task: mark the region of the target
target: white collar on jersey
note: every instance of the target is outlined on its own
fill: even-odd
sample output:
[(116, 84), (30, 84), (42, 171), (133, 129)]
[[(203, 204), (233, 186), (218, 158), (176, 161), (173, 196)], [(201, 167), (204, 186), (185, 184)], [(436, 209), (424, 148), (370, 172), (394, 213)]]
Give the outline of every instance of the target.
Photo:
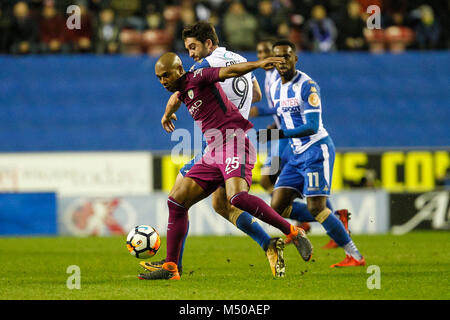
[(227, 51), (225, 47), (218, 47), (209, 54), (204, 58), (214, 55), (212, 54), (216, 54), (215, 55), (222, 53), (222, 52), (225, 53)]

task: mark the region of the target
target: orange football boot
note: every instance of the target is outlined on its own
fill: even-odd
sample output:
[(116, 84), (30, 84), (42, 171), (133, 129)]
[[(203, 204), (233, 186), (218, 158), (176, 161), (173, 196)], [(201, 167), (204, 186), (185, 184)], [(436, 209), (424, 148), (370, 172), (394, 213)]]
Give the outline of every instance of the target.
[(361, 260), (357, 260), (353, 257), (350, 255), (346, 255), (346, 258), (342, 261), (338, 263), (334, 264), (330, 266), (331, 268), (338, 267), (344, 267), (361, 266), (365, 266), (366, 263), (364, 257), (361, 258)]
[(178, 271), (177, 265), (173, 262), (165, 262), (160, 269), (150, 272), (139, 274), (138, 277), (141, 280), (158, 280), (162, 279), (167, 280), (180, 280), (180, 275)]
[(311, 260), (312, 255), (313, 251), (313, 247), (306, 235), (306, 233), (302, 228), (291, 225), (291, 231), (289, 235), (287, 235), (287, 239), (285, 239), (285, 244), (293, 243), (296, 247), (297, 249), (304, 261), (308, 261)]
[(311, 227), (310, 223), (308, 222), (301, 222), (303, 223), (298, 223), (297, 226), (301, 228), (307, 233), (310, 231)]

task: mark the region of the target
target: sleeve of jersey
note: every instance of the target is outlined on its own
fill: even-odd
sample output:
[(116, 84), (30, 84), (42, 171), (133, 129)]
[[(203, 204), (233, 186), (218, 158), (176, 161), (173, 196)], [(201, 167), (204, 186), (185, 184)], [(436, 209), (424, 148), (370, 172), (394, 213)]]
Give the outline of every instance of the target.
[(320, 89), (316, 83), (310, 80), (303, 84), (301, 94), (302, 100), (306, 102), (305, 107), (305, 117), (306, 123), (300, 126), (293, 129), (289, 129), (283, 130), (284, 136), (288, 138), (295, 138), (307, 136), (317, 133), (319, 127), (320, 109)]
[(313, 135), (313, 134), (317, 133), (319, 126), (319, 113), (315, 112), (312, 112), (305, 114), (306, 122), (305, 124), (300, 126), (293, 129), (287, 129), (283, 130), (283, 133), (285, 137), (290, 138), (296, 138)]
[(202, 68), (198, 69), (193, 72), (192, 82), (197, 85), (206, 85), (214, 83), (220, 81), (219, 76), (219, 74), (220, 68), (218, 67), (214, 68)]
[(312, 112), (321, 112), (321, 108), (320, 87), (314, 81), (310, 80), (303, 82), (303, 84), (301, 90), (301, 97), (304, 102), (305, 102), (305, 106), (304, 110), (305, 114)]
[(196, 62), (191, 68), (190, 71), (194, 71), (201, 68), (207, 68), (211, 67), (211, 66), (207, 59), (205, 58), (201, 60), (203, 61)]

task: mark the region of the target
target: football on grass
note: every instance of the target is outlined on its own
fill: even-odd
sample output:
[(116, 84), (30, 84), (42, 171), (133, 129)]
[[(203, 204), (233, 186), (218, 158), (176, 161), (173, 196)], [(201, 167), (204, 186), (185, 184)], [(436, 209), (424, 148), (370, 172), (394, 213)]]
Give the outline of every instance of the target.
[(159, 249), (161, 244), (160, 237), (157, 231), (152, 226), (146, 225), (139, 225), (132, 229), (128, 234), (126, 243), (129, 253), (139, 259), (145, 259), (151, 257), (155, 255)]

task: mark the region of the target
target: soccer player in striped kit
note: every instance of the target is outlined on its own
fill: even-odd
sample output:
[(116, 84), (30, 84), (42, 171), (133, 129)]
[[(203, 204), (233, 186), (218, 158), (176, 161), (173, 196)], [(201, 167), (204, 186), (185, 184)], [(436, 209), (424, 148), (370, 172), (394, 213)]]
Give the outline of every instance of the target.
[[(271, 130), (267, 132), (259, 131), (258, 137), (260, 142), (274, 138), (289, 138), (292, 154), (282, 170), (275, 184), (272, 199), (271, 206), (284, 217), (300, 221), (317, 221), (322, 224), (328, 235), (346, 252), (346, 258), (341, 262), (330, 267), (365, 266), (365, 260), (350, 237), (343, 224), (332, 212), (327, 206), (327, 199), (330, 193), (335, 151), (333, 141), (324, 127), (322, 120), (322, 108), (319, 85), (306, 74), (296, 69), (297, 58), (295, 45), (288, 40), (280, 40), (273, 44), (273, 57), (283, 57), (285, 62), (275, 65), (281, 78), (272, 84), (270, 91), (272, 102), (281, 120), (281, 128)], [(307, 210), (303, 210), (299, 203), (292, 201), (299, 196), (307, 197)]]
[[(275, 183), (282, 168), (292, 154), (292, 149), (289, 145), (289, 139), (280, 139), (271, 141), (268, 156), (261, 170), (261, 178), (260, 183), (267, 192), (271, 194)], [(256, 106), (251, 108), (250, 117), (272, 115), (275, 122), (267, 127), (271, 129), (280, 128), (280, 120), (276, 109), (273, 105), (270, 96), (270, 89), (273, 83), (281, 77), (275, 67), (265, 72), (264, 91), (267, 101), (267, 106), (263, 107)], [(269, 39), (265, 39), (258, 42), (256, 49), (258, 59), (261, 60), (273, 56), (272, 48), (274, 41)], [(342, 209), (334, 211), (331, 201), (327, 199), (327, 207), (341, 220), (348, 233), (348, 223), (350, 214), (347, 209)], [(303, 202), (298, 202), (295, 204), (297, 211), (304, 210), (307, 217), (309, 215), (307, 205)], [(328, 243), (321, 248), (327, 249), (337, 248), (340, 246), (331, 238)], [(310, 220), (305, 221), (299, 221), (299, 226), (307, 231), (311, 228), (309, 224)]]

